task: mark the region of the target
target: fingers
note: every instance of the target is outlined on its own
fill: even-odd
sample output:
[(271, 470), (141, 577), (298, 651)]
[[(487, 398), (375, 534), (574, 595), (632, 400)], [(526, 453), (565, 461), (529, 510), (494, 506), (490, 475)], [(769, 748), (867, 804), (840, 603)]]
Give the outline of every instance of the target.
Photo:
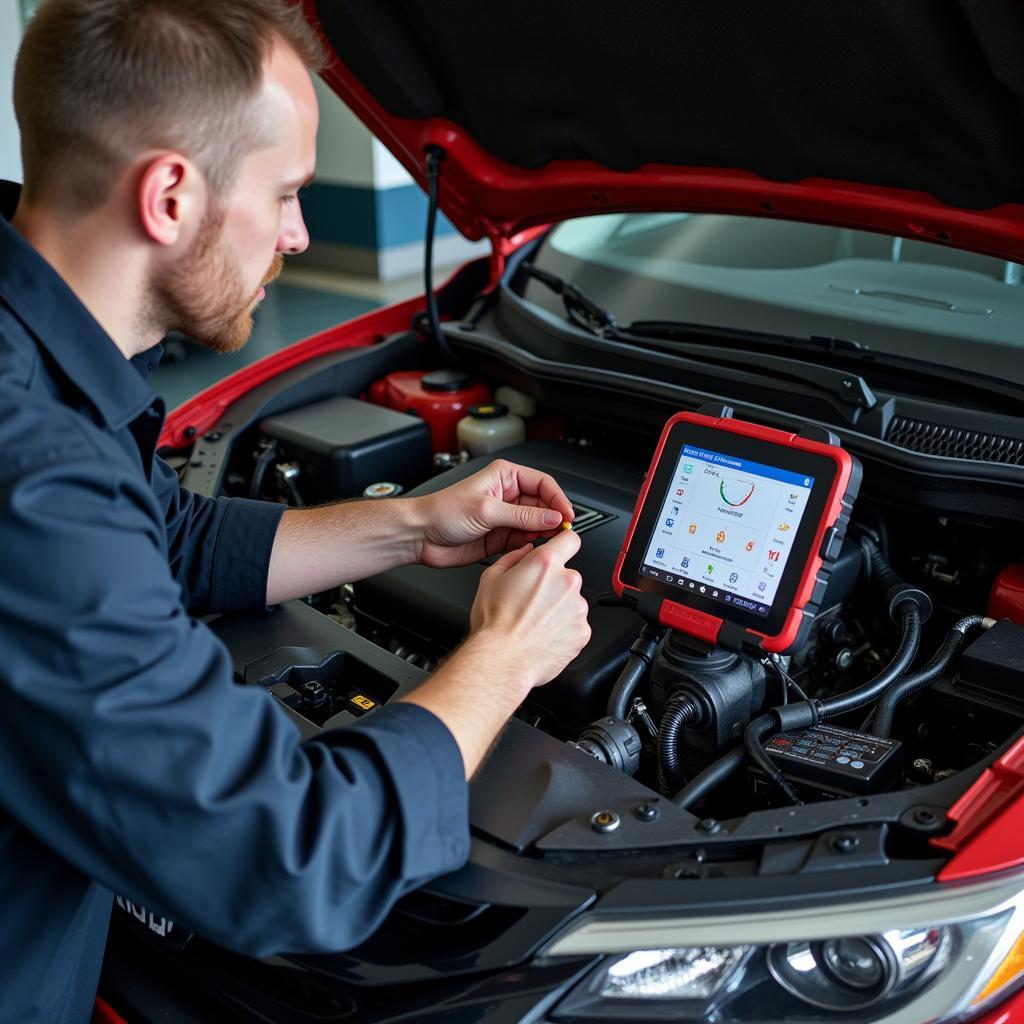
[(524, 534), (548, 532), (557, 528), (563, 521), (562, 513), (553, 509), (523, 504), (514, 504), (493, 498), (486, 498), (479, 518), (488, 529), (507, 528)]
[(490, 567), (486, 572), (491, 572), (496, 574), (505, 572), (521, 562), (533, 549), (531, 544), (525, 544), (525, 545), (507, 552)]
[(581, 546), (581, 537), (573, 531), (562, 531), (545, 543), (542, 547), (535, 549), (534, 557), (538, 560), (554, 566), (564, 566), (579, 550)]
[(575, 518), (571, 503), (563, 491), (551, 476), (536, 469), (500, 460), (493, 465), (498, 471), (502, 481), (504, 501), (513, 501), (522, 496), (533, 496), (539, 499), (541, 504), (560, 513), (563, 518), (571, 522)]

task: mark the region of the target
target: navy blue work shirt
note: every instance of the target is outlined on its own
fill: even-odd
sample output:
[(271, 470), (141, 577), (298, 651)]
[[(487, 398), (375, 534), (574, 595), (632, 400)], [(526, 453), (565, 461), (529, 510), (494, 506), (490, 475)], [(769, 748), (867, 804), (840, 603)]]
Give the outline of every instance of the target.
[(234, 684), (228, 651), (195, 614), (265, 607), (269, 557), (283, 508), (269, 503), (197, 497), (180, 488), (176, 475), (155, 453), (164, 405), (143, 380), (153, 356), (129, 362), (52, 268), (8, 223), (18, 192), (7, 186), (0, 201), (0, 417), (0, 1021), (84, 1024), (91, 1014), (114, 891), (230, 948), (253, 956), (285, 951), (331, 951), (353, 946), (375, 929), (395, 899), (424, 881), (462, 865), (468, 852), (467, 790), (461, 756), (450, 732), (428, 711), (406, 703), (384, 707), (358, 723), (305, 742), (268, 692)]

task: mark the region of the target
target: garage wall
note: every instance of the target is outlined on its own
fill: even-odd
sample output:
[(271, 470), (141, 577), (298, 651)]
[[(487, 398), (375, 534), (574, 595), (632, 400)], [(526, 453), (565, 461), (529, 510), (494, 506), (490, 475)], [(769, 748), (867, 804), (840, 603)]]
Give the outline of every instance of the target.
[[(427, 205), (425, 194), (412, 180), (403, 167), (319, 79), (316, 83), (321, 112), (318, 152), (317, 181), (304, 192), (303, 209), (312, 240), (308, 261), (343, 271), (389, 280), (421, 270)], [(435, 258), (438, 265), (454, 264), (486, 250), (486, 244), (469, 242), (442, 216), (438, 221)]]
[(14, 63), (21, 32), (21, 5), (19, 0), (0, 0), (0, 82), (3, 86), (0, 90), (0, 178), (21, 182), (21, 165), (18, 134), (11, 95)]
[[(427, 205), (425, 195), (394, 158), (322, 82), (315, 81), (321, 108), (321, 125), (318, 140), (317, 181), (304, 193), (302, 204), (313, 243), (304, 263), (357, 275), (389, 280), (421, 270)], [(4, 84), (0, 104), (0, 177), (21, 181), (21, 167), (17, 131), (10, 94), (15, 57), (22, 30), (22, 12), (32, 12), (36, 0), (0, 0), (0, 80)], [(467, 242), (443, 216), (439, 219), (435, 261), (439, 266), (450, 265), (487, 250), (485, 244)]]

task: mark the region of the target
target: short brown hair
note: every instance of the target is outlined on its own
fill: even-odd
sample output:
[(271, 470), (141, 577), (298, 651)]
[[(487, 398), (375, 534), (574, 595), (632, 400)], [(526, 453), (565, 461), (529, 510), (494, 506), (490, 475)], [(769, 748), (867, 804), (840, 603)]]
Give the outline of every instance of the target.
[(115, 179), (139, 152), (151, 148), (176, 148), (195, 161), (218, 193), (229, 185), (240, 157), (258, 144), (258, 127), (247, 105), (259, 89), (264, 61), (277, 38), (289, 44), (312, 71), (323, 66), (323, 51), (317, 38), (291, 0), (45, 0), (27, 26), (15, 68), (14, 105), (21, 133), (25, 199), (30, 205), (43, 198), (70, 213), (85, 213), (103, 204)]

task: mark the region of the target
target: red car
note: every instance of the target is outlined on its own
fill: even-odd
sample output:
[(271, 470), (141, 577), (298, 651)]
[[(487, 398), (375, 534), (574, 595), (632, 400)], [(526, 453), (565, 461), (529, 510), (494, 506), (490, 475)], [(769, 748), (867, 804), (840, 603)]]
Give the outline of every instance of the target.
[[(521, 709), (472, 785), (473, 852), (466, 868), (401, 902), (369, 943), (336, 956), (247, 961), (126, 903), (100, 991), (125, 1018), (268, 1020), (871, 1022), (1024, 1021), (1024, 403), (1024, 8), (995, 0), (811, 3), (483, 4), (305, 0), (332, 51), (326, 79), (470, 239), (488, 238), (492, 256), (464, 265), (435, 292), (336, 327), (247, 368), (177, 409), (162, 439), (189, 489), (306, 502), (438, 488), (500, 455), (554, 473), (574, 503), (594, 639), (579, 658)], [(792, 603), (804, 624), (797, 647), (721, 650), (642, 618), (641, 584), (621, 585), (644, 479), (664, 424), (682, 410), (720, 425), (728, 408), (763, 436), (842, 446), (864, 469), (847, 533), (816, 557), (823, 588)], [(269, 687), (305, 734), (349, 721), (418, 682), (464, 635), (481, 565), (448, 572), (409, 567), (260, 616), (221, 618), (212, 624), (232, 653), (240, 684)], [(723, 502), (742, 517), (760, 480), (718, 474), (684, 459), (643, 566), (667, 586), (715, 588), (688, 618), (718, 643), (735, 601), (755, 615), (777, 554), (747, 581), (741, 558), (760, 542), (743, 534), (730, 572), (731, 520), (693, 557), (685, 546), (705, 528), (685, 503), (691, 477), (712, 473)], [(751, 726), (786, 704), (838, 710), (829, 721), (751, 736)], [(783, 552), (790, 522), (770, 522)]]

